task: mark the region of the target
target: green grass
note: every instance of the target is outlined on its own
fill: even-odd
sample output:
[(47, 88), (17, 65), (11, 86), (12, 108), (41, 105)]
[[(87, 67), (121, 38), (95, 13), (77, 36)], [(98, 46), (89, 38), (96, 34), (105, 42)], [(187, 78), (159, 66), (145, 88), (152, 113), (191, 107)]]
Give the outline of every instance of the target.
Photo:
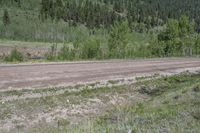
[[(37, 116), (38, 113), (44, 112), (44, 114), (53, 112), (59, 107), (66, 109), (70, 112), (70, 107), (73, 106), (79, 107), (77, 111), (87, 108), (86, 110), (95, 109), (99, 110), (99, 113), (86, 113), (73, 115), (69, 115), (61, 118), (55, 118), (54, 123), (49, 123), (45, 121), (41, 121), (33, 128), (28, 128), (29, 131), (34, 133), (36, 132), (63, 133), (67, 132), (72, 133), (113, 133), (127, 133), (128, 131), (137, 132), (170, 132), (174, 133), (191, 132), (197, 133), (200, 129), (200, 74), (193, 74), (186, 73), (169, 77), (164, 77), (157, 79), (143, 80), (128, 86), (127, 85), (109, 88), (105, 87), (93, 89), (84, 88), (82, 91), (76, 92), (67, 92), (62, 95), (13, 101), (0, 104), (0, 120), (7, 120), (11, 119), (13, 114), (21, 115), (30, 121)], [(26, 124), (16, 125), (14, 132), (17, 128), (21, 132), (26, 132)], [(115, 98), (123, 98), (125, 101), (120, 104), (109, 104)], [(105, 105), (101, 107), (100, 105), (92, 106), (95, 103), (90, 101), (92, 99), (99, 99)], [(17, 92), (9, 92), (12, 93), (17, 94)], [(16, 123), (20, 123), (18, 120)]]
[(152, 84), (154, 84), (154, 90), (157, 91), (156, 95), (152, 95), (152, 93), (144, 93), (151, 96), (151, 100), (147, 102), (142, 102), (135, 105), (130, 104), (116, 108), (107, 112), (106, 115), (101, 116), (97, 122), (101, 125), (99, 129), (103, 130), (107, 130), (110, 132), (126, 132), (131, 129), (134, 132), (160, 132), (164, 131), (169, 132), (198, 132), (200, 129), (200, 121), (199, 117), (200, 113), (199, 114), (200, 108), (200, 94), (199, 90), (200, 80), (195, 76), (190, 75), (184, 76), (174, 76), (169, 78), (165, 78), (156, 82), (148, 81), (146, 86), (152, 87)]
[[(113, 133), (127, 133), (128, 131), (137, 132), (170, 132), (174, 133), (193, 132), (198, 132), (200, 129), (200, 93), (199, 89), (200, 81), (199, 79), (200, 75), (187, 75), (181, 75), (155, 80), (146, 81), (141, 83), (136, 83), (140, 86), (142, 84), (150, 87), (154, 86), (158, 92), (155, 96), (144, 92), (144, 95), (149, 95), (151, 99), (146, 102), (140, 102), (136, 104), (131, 102), (126, 105), (112, 107), (95, 119), (89, 120), (82, 125), (75, 127), (52, 129), (41, 128), (35, 131), (48, 132), (62, 132), (67, 131), (76, 133), (80, 132)], [(138, 92), (141, 88), (139, 86)]]
[[(135, 105), (127, 105), (123, 107), (119, 107), (100, 118), (99, 122), (101, 126), (100, 129), (108, 129), (112, 132), (126, 132), (131, 129), (134, 132), (160, 132), (164, 131), (177, 133), (178, 132), (198, 132), (200, 127), (199, 110), (200, 104), (199, 93), (195, 94), (190, 88), (184, 95), (181, 91), (175, 92), (166, 93), (167, 96), (157, 97), (150, 101), (146, 103), (142, 103)], [(118, 119), (113, 120), (115, 117)]]

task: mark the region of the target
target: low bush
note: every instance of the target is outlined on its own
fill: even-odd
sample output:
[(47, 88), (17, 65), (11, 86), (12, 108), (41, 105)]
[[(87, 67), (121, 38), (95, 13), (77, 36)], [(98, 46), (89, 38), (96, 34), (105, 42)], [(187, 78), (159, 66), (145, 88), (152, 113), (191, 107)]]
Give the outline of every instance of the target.
[(4, 61), (9, 62), (20, 62), (24, 61), (24, 57), (22, 53), (17, 50), (18, 49), (14, 48), (9, 55), (4, 58)]

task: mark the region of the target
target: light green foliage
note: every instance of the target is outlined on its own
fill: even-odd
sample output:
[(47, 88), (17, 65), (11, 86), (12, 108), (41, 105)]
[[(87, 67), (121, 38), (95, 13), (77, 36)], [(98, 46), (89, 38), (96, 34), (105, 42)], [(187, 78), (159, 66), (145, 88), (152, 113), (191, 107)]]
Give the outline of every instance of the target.
[(195, 40), (195, 30), (194, 21), (192, 21), (190, 22), (188, 17), (187, 16), (183, 16), (178, 20), (176, 20), (172, 19), (168, 21), (166, 25), (166, 29), (159, 34), (158, 37), (158, 45), (157, 47), (161, 46), (161, 49), (163, 49), (163, 56), (190, 56), (195, 52), (193, 52)]
[(92, 38), (92, 37), (88, 39), (89, 40), (84, 41), (82, 45), (83, 45), (82, 48), (82, 58), (84, 59), (88, 59), (97, 58), (100, 54), (100, 40), (95, 39), (97, 38)]
[(161, 48), (163, 48), (164, 55), (162, 56), (172, 56), (176, 54), (176, 52), (180, 50), (179, 48), (181, 47), (178, 41), (179, 39), (179, 22), (176, 20), (169, 20), (166, 26), (166, 30), (162, 32), (158, 35), (158, 39), (161, 46)]
[(109, 37), (108, 44), (110, 53), (110, 57), (113, 58), (124, 58), (125, 54), (125, 48), (128, 43), (127, 37), (130, 33), (130, 29), (129, 28), (128, 23), (126, 20), (125, 22), (119, 23), (114, 23), (116, 24), (112, 27)]
[(58, 59), (63, 60), (73, 60), (75, 56), (75, 52), (73, 47), (71, 47), (68, 45), (63, 45), (63, 46), (60, 51), (58, 55)]
[(179, 24), (180, 32), (179, 32), (181, 37), (183, 37), (187, 36), (190, 29), (190, 26), (189, 17), (185, 16), (181, 16), (180, 21), (179, 19)]
[(149, 45), (148, 42), (150, 39), (149, 33), (144, 35), (136, 32), (130, 32), (127, 21), (124, 22), (118, 23), (117, 23), (113, 26), (111, 31), (108, 34), (106, 30), (100, 29), (96, 29), (92, 30), (93, 34), (92, 35), (88, 35), (81, 32), (77, 32), (77, 36), (80, 36), (75, 40), (71, 42), (73, 43), (66, 43), (66, 45), (65, 46), (61, 48), (60, 52), (58, 54), (58, 59), (56, 56), (55, 59), (63, 60), (67, 60), (96, 59), (121, 58), (130, 58), (145, 57), (149, 57), (151, 53), (150, 52), (148, 48)]

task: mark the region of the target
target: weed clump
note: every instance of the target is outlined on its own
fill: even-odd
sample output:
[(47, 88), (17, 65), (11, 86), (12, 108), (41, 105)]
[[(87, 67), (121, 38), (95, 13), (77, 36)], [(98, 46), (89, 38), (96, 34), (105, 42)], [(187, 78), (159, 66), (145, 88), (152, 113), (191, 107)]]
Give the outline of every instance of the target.
[(161, 94), (166, 91), (165, 90), (164, 86), (141, 86), (139, 90), (139, 93), (144, 94), (146, 94), (152, 96), (156, 96)]
[[(188, 79), (188, 77), (180, 75), (176, 75), (172, 77), (166, 77), (164, 80), (170, 83), (175, 83), (173, 84), (179, 83), (183, 83), (187, 81)], [(189, 76), (188, 74), (184, 74), (184, 75), (188, 75)]]
[(57, 126), (60, 127), (65, 127), (70, 124), (70, 123), (71, 122), (66, 119), (60, 119), (59, 121), (58, 119)]
[(200, 85), (196, 86), (193, 88), (194, 93), (195, 92), (200, 92)]
[(9, 62), (20, 62), (24, 61), (24, 57), (22, 53), (20, 52), (15, 48), (11, 51), (10, 55), (6, 56), (4, 59), (4, 61)]

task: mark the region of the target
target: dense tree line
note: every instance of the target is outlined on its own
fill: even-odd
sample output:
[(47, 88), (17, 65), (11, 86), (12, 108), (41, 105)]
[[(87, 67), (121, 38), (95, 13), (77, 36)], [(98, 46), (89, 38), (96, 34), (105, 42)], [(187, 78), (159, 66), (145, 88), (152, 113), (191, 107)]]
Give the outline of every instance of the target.
[[(86, 25), (89, 27), (93, 27), (106, 26), (113, 25), (115, 21), (119, 21), (128, 20), (130, 27), (139, 31), (143, 28), (149, 29), (153, 27), (162, 25), (166, 23), (169, 18), (178, 18), (183, 14), (188, 16), (196, 22), (195, 30), (200, 31), (200, 15), (199, 17), (200, 11), (200, 1), (196, 0), (137, 0), (42, 0), (41, 6), (41, 10), (40, 14), (45, 18), (48, 16), (53, 19), (58, 18), (58, 19), (62, 18), (64, 20), (73, 24), (81, 23)], [(134, 23), (138, 23), (137, 27)]]
[(5, 7), (14, 6), (20, 8), (24, 10), (29, 11), (33, 8), (37, 9), (32, 11), (37, 13), (40, 19), (44, 21), (46, 19), (50, 18), (53, 20), (58, 20), (62, 19), (72, 25), (84, 24), (88, 27), (92, 28), (101, 27), (109, 27), (117, 21), (122, 21), (127, 20), (129, 24), (130, 29), (141, 32), (146, 31), (153, 28), (153, 27), (162, 26), (170, 19), (175, 19), (180, 18), (181, 15), (185, 15), (190, 17), (190, 20), (194, 19), (195, 23), (195, 30), (200, 32), (200, 0), (33, 0), (35, 1), (27, 0), (0, 0), (0, 7)]

